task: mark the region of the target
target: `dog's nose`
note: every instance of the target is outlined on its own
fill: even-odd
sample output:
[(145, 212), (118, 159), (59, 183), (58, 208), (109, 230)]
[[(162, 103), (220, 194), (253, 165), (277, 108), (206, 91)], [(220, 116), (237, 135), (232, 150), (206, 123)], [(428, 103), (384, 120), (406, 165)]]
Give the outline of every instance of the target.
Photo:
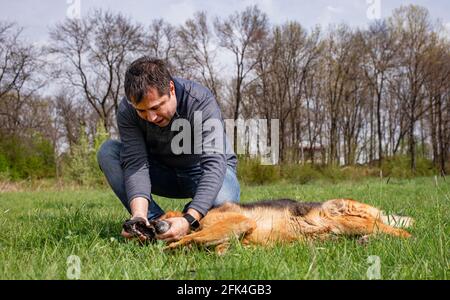
[(170, 229), (170, 225), (167, 221), (161, 220), (156, 220), (154, 226), (157, 235), (158, 234), (162, 234), (166, 232)]

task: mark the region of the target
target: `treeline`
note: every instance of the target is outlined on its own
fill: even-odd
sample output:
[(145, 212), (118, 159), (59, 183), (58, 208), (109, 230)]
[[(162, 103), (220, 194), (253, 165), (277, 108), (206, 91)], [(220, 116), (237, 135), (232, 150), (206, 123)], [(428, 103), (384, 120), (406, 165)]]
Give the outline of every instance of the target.
[[(390, 17), (374, 22), (366, 29), (352, 28), (344, 24), (308, 29), (294, 21), (279, 25), (271, 24), (267, 16), (256, 5), (224, 18), (214, 18), (201, 11), (180, 26), (174, 26), (164, 20), (155, 20), (147, 27), (120, 14), (97, 10), (80, 19), (68, 19), (51, 27), (47, 45), (38, 48), (21, 40), (21, 28), (16, 24), (0, 22), (0, 173), (13, 178), (58, 176), (72, 174), (76, 179), (81, 171), (73, 171), (74, 164), (84, 172), (95, 174), (95, 143), (109, 135), (117, 137), (115, 114), (122, 96), (125, 69), (131, 61), (143, 55), (155, 56), (167, 60), (173, 75), (199, 81), (210, 89), (221, 105), (226, 118), (259, 118), (280, 120), (280, 159), (283, 164), (309, 163), (313, 165), (334, 167), (367, 164), (381, 168), (397, 157), (407, 158), (409, 168), (414, 174), (420, 160), (429, 160), (432, 168), (443, 175), (449, 172), (450, 142), (450, 41), (443, 25), (433, 20), (426, 8), (412, 5), (397, 8)], [(43, 97), (44, 87), (52, 91), (53, 95)], [(80, 162), (80, 152), (86, 160)]]

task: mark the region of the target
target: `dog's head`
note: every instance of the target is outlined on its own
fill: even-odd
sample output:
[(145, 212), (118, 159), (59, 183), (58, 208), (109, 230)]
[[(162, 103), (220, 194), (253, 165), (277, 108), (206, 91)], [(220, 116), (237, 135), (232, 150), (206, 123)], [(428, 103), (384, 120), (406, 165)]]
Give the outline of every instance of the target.
[(170, 229), (170, 225), (167, 221), (161, 220), (151, 220), (148, 227), (145, 219), (141, 218), (135, 218), (131, 220), (126, 220), (123, 225), (123, 228), (125, 231), (133, 236), (138, 236), (142, 235), (146, 237), (150, 241), (156, 240), (156, 235), (162, 234), (166, 232)]

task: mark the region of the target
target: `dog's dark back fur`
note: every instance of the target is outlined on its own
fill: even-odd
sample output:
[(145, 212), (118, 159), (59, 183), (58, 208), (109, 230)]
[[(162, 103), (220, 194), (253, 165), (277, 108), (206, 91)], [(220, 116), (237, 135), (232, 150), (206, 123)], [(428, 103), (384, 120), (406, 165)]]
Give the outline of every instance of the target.
[(263, 207), (278, 209), (284, 209), (288, 208), (293, 216), (303, 216), (307, 214), (311, 209), (320, 207), (323, 204), (319, 202), (300, 202), (290, 199), (280, 199), (278, 200), (266, 200), (250, 203), (239, 204), (241, 207), (250, 209), (254, 208)]

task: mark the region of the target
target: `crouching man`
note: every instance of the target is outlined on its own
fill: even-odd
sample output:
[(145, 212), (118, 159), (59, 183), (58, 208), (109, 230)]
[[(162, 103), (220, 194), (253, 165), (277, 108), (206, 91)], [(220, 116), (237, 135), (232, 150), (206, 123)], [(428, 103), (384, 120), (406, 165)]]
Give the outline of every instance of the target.
[[(167, 219), (171, 229), (157, 237), (168, 242), (177, 240), (198, 227), (198, 222), (211, 208), (222, 205), (226, 201), (239, 202), (240, 188), (236, 173), (237, 159), (226, 136), (224, 123), (220, 109), (212, 93), (206, 88), (192, 81), (172, 77), (163, 61), (148, 57), (142, 57), (132, 63), (126, 71), (125, 80), (125, 97), (120, 101), (117, 117), (120, 140), (108, 140), (101, 147), (97, 155), (99, 165), (113, 191), (131, 215), (131, 220), (141, 218), (147, 222), (158, 218), (165, 213), (153, 199), (152, 194), (170, 198), (192, 198), (183, 210), (184, 216)], [(124, 237), (131, 238), (129, 233), (122, 231)], [(146, 236), (138, 236), (142, 241)]]

